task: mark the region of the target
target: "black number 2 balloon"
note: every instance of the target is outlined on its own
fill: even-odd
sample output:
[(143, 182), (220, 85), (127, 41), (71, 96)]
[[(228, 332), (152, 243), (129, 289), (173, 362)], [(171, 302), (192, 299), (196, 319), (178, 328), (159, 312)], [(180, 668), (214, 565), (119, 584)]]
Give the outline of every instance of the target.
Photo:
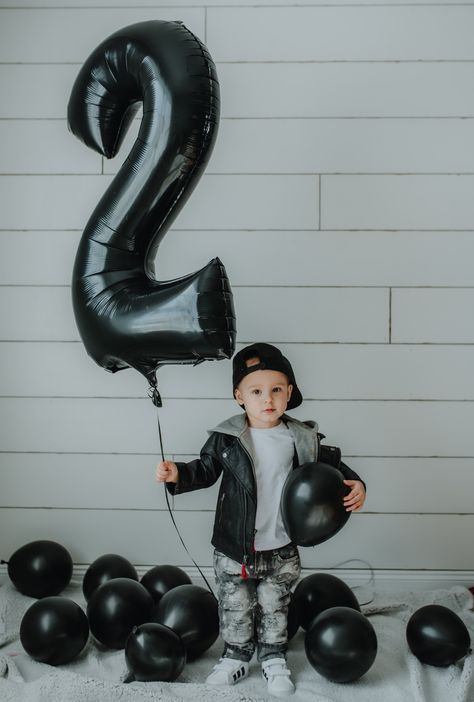
[(214, 64), (205, 46), (180, 22), (149, 21), (132, 25), (116, 32), (100, 44), (82, 66), (73, 87), (68, 106), (68, 128), (88, 146), (109, 158), (116, 154), (131, 122), (143, 103), (143, 115), (138, 136), (127, 158), (93, 212), (85, 228), (78, 249), (73, 272), (72, 289), (74, 312), (81, 337), (89, 355), (102, 367), (113, 372), (130, 366), (143, 374), (153, 389), (156, 405), (161, 403), (157, 389), (156, 372), (161, 365), (172, 363), (193, 363), (230, 357), (234, 351), (236, 330), (232, 294), (224, 267), (217, 257), (200, 270), (173, 280), (158, 282), (154, 276), (154, 263), (160, 242), (187, 200), (205, 169), (216, 138), (219, 119), (219, 86)]

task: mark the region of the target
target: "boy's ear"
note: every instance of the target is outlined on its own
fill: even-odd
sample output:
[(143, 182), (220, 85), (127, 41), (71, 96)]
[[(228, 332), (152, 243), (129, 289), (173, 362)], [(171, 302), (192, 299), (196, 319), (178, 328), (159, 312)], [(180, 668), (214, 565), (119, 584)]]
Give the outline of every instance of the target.
[(244, 403), (243, 402), (242, 396), (238, 388), (236, 388), (234, 392), (234, 397), (238, 403), (239, 403), (242, 407)]
[(288, 387), (288, 401), (290, 400), (293, 389), (293, 385), (289, 384)]

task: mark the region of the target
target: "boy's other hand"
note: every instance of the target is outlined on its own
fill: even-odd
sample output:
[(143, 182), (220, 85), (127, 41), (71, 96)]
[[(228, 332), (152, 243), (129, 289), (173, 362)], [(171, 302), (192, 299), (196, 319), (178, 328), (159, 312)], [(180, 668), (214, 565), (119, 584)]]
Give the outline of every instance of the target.
[(159, 482), (171, 482), (176, 483), (178, 480), (178, 472), (177, 465), (172, 461), (166, 461), (166, 460), (159, 463), (156, 468), (156, 480)]
[(342, 499), (346, 510), (350, 512), (355, 511), (359, 511), (363, 506), (365, 499), (365, 490), (364, 485), (361, 481), (345, 479), (343, 482), (351, 488), (351, 491)]

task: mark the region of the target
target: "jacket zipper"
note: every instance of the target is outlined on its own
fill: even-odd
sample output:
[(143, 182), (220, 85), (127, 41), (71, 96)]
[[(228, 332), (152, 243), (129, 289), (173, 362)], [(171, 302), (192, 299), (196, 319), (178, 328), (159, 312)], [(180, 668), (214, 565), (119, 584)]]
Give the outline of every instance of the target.
[(220, 499), (219, 506), (219, 526), (222, 522), (222, 509), (225, 496), (225, 493), (223, 493)]
[[(245, 553), (246, 545), (246, 532), (247, 513), (246, 502), (244, 498), (244, 509), (243, 532), (243, 539), (244, 553), (243, 560), (241, 568), (241, 575), (242, 579), (248, 579), (248, 572), (247, 567), (250, 559), (250, 555)], [(249, 460), (256, 485), (256, 481), (255, 470), (252, 459), (249, 453), (241, 441), (237, 439), (244, 452), (245, 452)], [(255, 547), (253, 542), (252, 547), (254, 553), (255, 551)], [(255, 528), (254, 530), (254, 536), (255, 534)], [(254, 558), (255, 561), (255, 555)]]

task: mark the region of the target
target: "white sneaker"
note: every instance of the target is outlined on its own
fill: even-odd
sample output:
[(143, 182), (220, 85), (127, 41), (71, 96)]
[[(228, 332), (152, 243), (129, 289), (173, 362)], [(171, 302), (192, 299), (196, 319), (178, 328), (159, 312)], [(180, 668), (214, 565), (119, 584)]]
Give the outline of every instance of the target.
[(247, 677), (249, 672), (249, 663), (245, 661), (224, 657), (219, 659), (219, 661), (213, 668), (213, 672), (206, 678), (206, 683), (212, 685), (224, 685), (222, 686), (232, 685)]
[(278, 657), (262, 661), (262, 672), (263, 676), (267, 681), (267, 687), (269, 694), (279, 697), (283, 697), (295, 693), (295, 687), (291, 679), (291, 673), (287, 667), (286, 660), (282, 657)]

